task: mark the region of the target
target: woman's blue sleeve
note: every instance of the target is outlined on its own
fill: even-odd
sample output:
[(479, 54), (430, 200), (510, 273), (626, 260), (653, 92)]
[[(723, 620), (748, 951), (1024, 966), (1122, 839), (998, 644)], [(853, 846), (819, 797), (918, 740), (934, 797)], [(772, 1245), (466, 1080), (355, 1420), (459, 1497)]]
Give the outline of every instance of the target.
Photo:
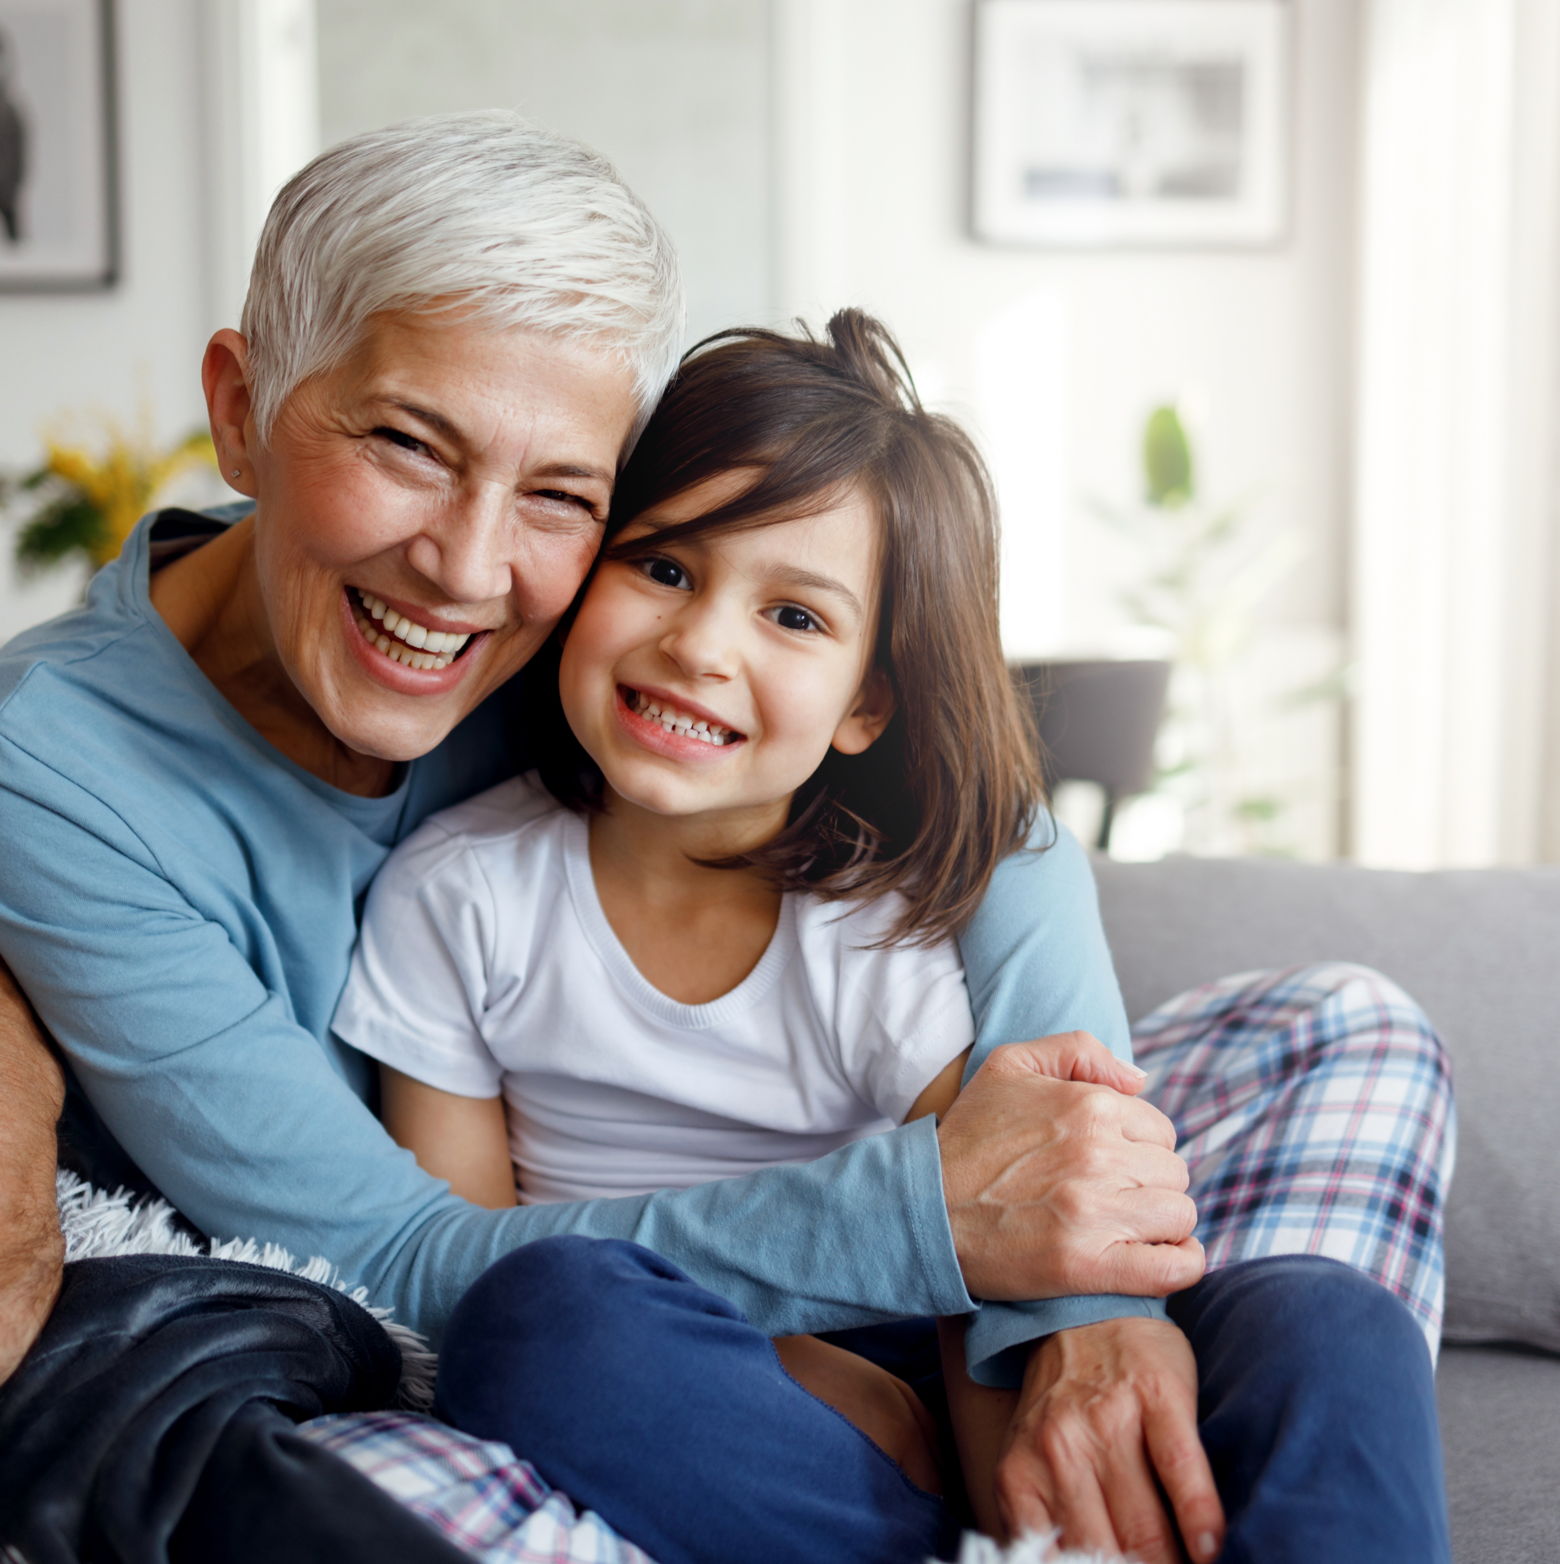
[(107, 1129), (154, 1186), (208, 1235), (275, 1241), (301, 1258), (322, 1255), (404, 1322), (437, 1337), (461, 1292), (493, 1261), (523, 1243), (558, 1232), (629, 1239), (659, 1251), (773, 1335), (833, 1329), (919, 1314), (956, 1314), (969, 1310), (943, 1203), (935, 1125), (928, 1119), (857, 1141), (814, 1163), (776, 1167), (700, 1186), (631, 1197), (485, 1210), (458, 1199), (393, 1141), (295, 1016), (287, 994), (269, 990), (221, 928), (187, 903), (125, 820), (82, 788), (0, 736), (0, 948)]
[[(1123, 1059), (1132, 1059), (1127, 1020), (1100, 918), (1097, 894), (1086, 853), (1067, 829), (1043, 814), (1031, 835), (1029, 846), (1000, 865), (976, 914), (960, 941), (978, 1033), (965, 1080), (995, 1046), (1072, 1030), (1088, 1031)], [(1032, 1343), (1060, 1329), (1130, 1315), (1165, 1316), (1159, 1300), (1100, 1294), (1013, 1304), (982, 1303), (965, 1336), (971, 1376), (983, 1384), (1017, 1385)]]

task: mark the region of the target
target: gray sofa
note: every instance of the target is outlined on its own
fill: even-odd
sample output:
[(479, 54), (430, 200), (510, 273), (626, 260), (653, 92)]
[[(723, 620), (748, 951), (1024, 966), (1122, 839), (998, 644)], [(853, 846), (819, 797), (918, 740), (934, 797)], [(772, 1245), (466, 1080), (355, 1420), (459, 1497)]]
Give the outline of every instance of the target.
[(1228, 973), (1332, 959), (1363, 962), (1388, 974), (1418, 999), (1439, 1029), (1452, 1056), (1459, 1115), (1458, 1160), (1447, 1211), (1448, 1307), (1438, 1383), (1456, 1564), (1556, 1564), (1560, 1559), (1560, 869), (1462, 871), (1416, 874), (1268, 861), (1173, 858), (1153, 864), (1096, 863), (1104, 917), (1130, 1014), (1135, 1020), (1181, 989)]

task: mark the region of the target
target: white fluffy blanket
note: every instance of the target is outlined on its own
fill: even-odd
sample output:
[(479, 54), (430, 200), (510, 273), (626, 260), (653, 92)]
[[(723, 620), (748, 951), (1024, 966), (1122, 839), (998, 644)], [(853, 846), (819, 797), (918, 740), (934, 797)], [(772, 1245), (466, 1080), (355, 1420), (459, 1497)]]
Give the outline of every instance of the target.
[[(401, 1404), (422, 1411), (432, 1403), (436, 1358), (421, 1335), (392, 1319), (389, 1311), (371, 1304), (364, 1288), (348, 1286), (332, 1263), (318, 1256), (302, 1262), (278, 1245), (241, 1239), (195, 1241), (175, 1227), (171, 1210), (163, 1201), (137, 1201), (123, 1191), (105, 1193), (62, 1170), (56, 1182), (67, 1261), (131, 1254), (199, 1255), (272, 1267), (342, 1290), (379, 1320), (402, 1353)], [(1031, 1535), (1005, 1549), (989, 1539), (969, 1533), (965, 1539), (957, 1564), (1128, 1564), (1120, 1556), (1058, 1549), (1050, 1537)]]
[(172, 1209), (162, 1200), (137, 1200), (123, 1190), (107, 1193), (62, 1170), (57, 1175), (57, 1194), (67, 1262), (102, 1257), (144, 1254), (207, 1256), (279, 1269), (342, 1291), (378, 1319), (402, 1354), (402, 1373), (398, 1400), (408, 1409), (425, 1410), (432, 1405), (436, 1358), (422, 1335), (395, 1321), (388, 1310), (373, 1305), (364, 1288), (349, 1286), (332, 1263), (318, 1256), (301, 1262), (279, 1245), (248, 1240), (194, 1240), (175, 1226)]

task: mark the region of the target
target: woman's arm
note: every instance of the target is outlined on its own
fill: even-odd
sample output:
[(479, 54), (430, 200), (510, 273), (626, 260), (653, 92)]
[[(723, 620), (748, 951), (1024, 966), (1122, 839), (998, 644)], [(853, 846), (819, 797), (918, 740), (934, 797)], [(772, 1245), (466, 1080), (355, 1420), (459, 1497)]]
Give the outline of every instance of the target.
[[(1007, 1536), (1010, 1525), (998, 1502), (997, 1473), (1013, 1437), (1013, 1422), (1021, 1401), (1017, 1390), (977, 1384), (966, 1367), (966, 1319), (945, 1318), (939, 1321), (939, 1340), (949, 1412), (965, 1488), (977, 1526), (990, 1536)], [(1035, 1051), (1037, 1065), (1059, 1080), (1093, 1084), (1096, 1089), (1133, 1095), (1142, 1088), (1143, 1072), (1109, 1054), (1101, 1044), (1083, 1034), (1073, 1033), (1043, 1040)], [(945, 1116), (958, 1096), (973, 1048), (953, 1060), (917, 1097), (907, 1116), (907, 1122), (929, 1115)]]
[[(1005, 1536), (1005, 1528), (995, 1500), (995, 1474), (1018, 1400), (1017, 1391), (977, 1385), (968, 1375), (965, 1356), (965, 1319), (945, 1317), (937, 1322), (945, 1393), (964, 1488), (977, 1529), (991, 1537)], [(972, 1050), (967, 1050), (950, 1063), (918, 1096), (906, 1120), (944, 1115), (957, 1097)]]
[(63, 1102), (63, 1079), (35, 1016), (4, 963), (0, 961), (0, 1384), (10, 1376), (34, 1341), (58, 1295), (63, 1261), (63, 1245), (55, 1197), (56, 1128)]
[(502, 1210), (516, 1205), (516, 1185), (509, 1147), (503, 1098), (470, 1098), (438, 1089), (381, 1062), (379, 1069), (381, 1121), (397, 1143), (413, 1153), (420, 1167), (434, 1177), (447, 1181), (455, 1194), (479, 1207)]
[[(555, 1232), (631, 1239), (663, 1253), (773, 1336), (831, 1329), (917, 1314), (954, 1315), (974, 1308), (961, 1271), (1027, 1298), (1059, 1290), (1049, 1246), (1033, 1239), (1048, 1195), (1031, 1154), (1046, 1122), (1072, 1110), (1047, 1096), (1075, 1090), (1057, 1082), (979, 1077), (964, 1090), (939, 1132), (927, 1121), (854, 1143), (824, 1158), (689, 1189), (607, 1200), (482, 1210), (460, 1200), (394, 1143), (337, 1069), (320, 1038), (299, 1022), (288, 994), (269, 991), (223, 928), (190, 905), (125, 818), (54, 768), (0, 737), (0, 947), (106, 1127), (155, 1187), (207, 1234), (267, 1238), (302, 1256), (323, 1255), (405, 1322), (437, 1336), (460, 1294), (492, 1262), (520, 1244)], [(1117, 1274), (1132, 1245), (1102, 1265), (1080, 1262), (1086, 1280)], [(943, 1189), (964, 1194), (951, 1213)], [(293, 850), (281, 827), (274, 851)]]
[[(1067, 1543), (1107, 1545), (1113, 1535), (1127, 1552), (1156, 1561), (1178, 1558), (1177, 1529), (1199, 1564), (1217, 1551), (1225, 1522), (1207, 1458), (1198, 1437), (1195, 1364), (1184, 1338), (1152, 1298), (1099, 1295), (1064, 1297), (1024, 1305), (987, 1304), (967, 1322), (944, 1322), (942, 1344), (951, 1410), (979, 1524), (995, 1535), (1060, 1526)], [(1069, 1028), (1092, 1034), (1123, 1060), (1130, 1060), (1130, 1041), (1086, 854), (1059, 825), (1055, 845), (1042, 854), (1016, 855), (1001, 866), (961, 945), (979, 1030), (967, 1073), (1005, 1042)], [(1201, 1273), (1200, 1249), (1191, 1238), (1177, 1247), (1185, 1272), (1170, 1290), (1195, 1283)]]
[[(1068, 830), (1043, 812), (1030, 834), (1031, 849), (1012, 854), (999, 867), (973, 919), (959, 941), (978, 1033), (966, 1069), (967, 1083), (995, 1048), (1012, 1042), (1079, 1030), (1093, 1036), (1121, 1059), (1131, 1061), (1131, 1036), (1099, 913), (1097, 893), (1086, 853)], [(1030, 1304), (985, 1303), (967, 1330), (969, 1365), (981, 1383), (1014, 1387), (1025, 1373), (1030, 1344), (1060, 1329), (1130, 1315), (1165, 1318), (1158, 1297), (1111, 1295), (1071, 1285), (1048, 1297), (1037, 1289)], [(1158, 1295), (1193, 1283), (1201, 1271), (1183, 1268), (1177, 1276), (1167, 1271)], [(1021, 1296), (1011, 1291), (985, 1296)]]
[(108, 1131), (152, 1184), (202, 1231), (220, 1238), (258, 1236), (304, 1257), (322, 1255), (404, 1322), (437, 1337), (460, 1295), (491, 1263), (522, 1243), (559, 1233), (630, 1239), (664, 1254), (775, 1336), (871, 1323), (904, 1313), (943, 1314), (970, 1307), (943, 1202), (936, 1136), (928, 1124), (852, 1145), (814, 1164), (774, 1169), (691, 1189), (620, 1198), (483, 1210), (460, 1199), (395, 1143), (337, 1068), (319, 1037), (299, 1022), (289, 995), (268, 989), (222, 926), (191, 905), (128, 823), (86, 790), (0, 736), (0, 949)]

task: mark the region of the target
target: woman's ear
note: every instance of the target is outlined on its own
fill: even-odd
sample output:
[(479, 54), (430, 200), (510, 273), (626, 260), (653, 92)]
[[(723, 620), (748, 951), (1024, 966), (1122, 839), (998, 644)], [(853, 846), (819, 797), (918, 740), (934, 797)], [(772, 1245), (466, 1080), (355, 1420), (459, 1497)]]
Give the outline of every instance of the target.
[(251, 498), (257, 497), (254, 463), (255, 437), (248, 377), (247, 343), (241, 334), (228, 328), (214, 333), (207, 346), (202, 364), (202, 382), (207, 403), (210, 431), (223, 479), (235, 490)]
[(832, 741), (832, 747), (841, 754), (852, 755), (863, 753), (883, 733), (895, 710), (895, 700), (887, 675), (875, 665), (869, 672), (858, 691), (853, 707), (836, 729)]

